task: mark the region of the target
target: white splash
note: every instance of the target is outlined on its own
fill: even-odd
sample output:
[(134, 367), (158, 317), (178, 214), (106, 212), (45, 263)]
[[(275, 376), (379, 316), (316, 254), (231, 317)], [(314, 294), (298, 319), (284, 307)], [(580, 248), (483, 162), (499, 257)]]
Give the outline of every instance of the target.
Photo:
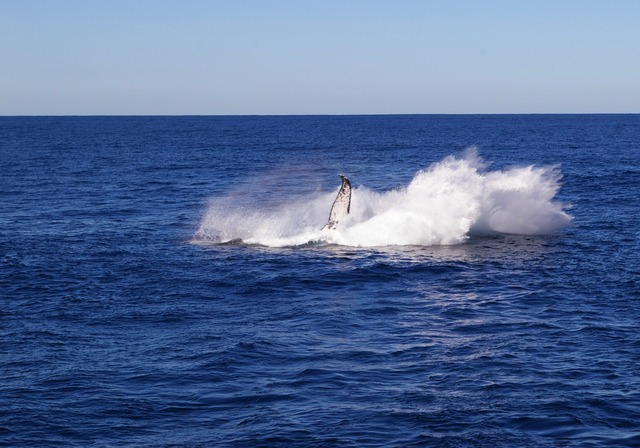
[(446, 245), (464, 242), (470, 235), (504, 233), (533, 235), (552, 233), (568, 226), (573, 218), (564, 211), (567, 205), (553, 200), (560, 187), (561, 176), (557, 167), (523, 167), (500, 171), (488, 171), (473, 147), (461, 158), (450, 156), (426, 169), (419, 171), (407, 186), (382, 193), (375, 192), (363, 186), (353, 189), (351, 214), (333, 231), (321, 231), (336, 193), (311, 194), (302, 199), (276, 205), (238, 204), (231, 196), (212, 200), (194, 238), (196, 242), (220, 243), (240, 239), (245, 243), (277, 247), (302, 245), (312, 242), (320, 242), (360, 247), (411, 245)]

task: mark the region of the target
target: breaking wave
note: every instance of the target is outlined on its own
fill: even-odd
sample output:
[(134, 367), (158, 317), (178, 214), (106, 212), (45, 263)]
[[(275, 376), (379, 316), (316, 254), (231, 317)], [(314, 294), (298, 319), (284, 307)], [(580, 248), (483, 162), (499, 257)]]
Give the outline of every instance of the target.
[(224, 243), (232, 241), (276, 247), (302, 245), (314, 242), (362, 247), (412, 245), (430, 246), (462, 243), (472, 235), (487, 235), (501, 233), (534, 235), (549, 234), (567, 227), (573, 218), (565, 212), (566, 204), (553, 200), (560, 188), (561, 173), (557, 167), (517, 167), (502, 171), (489, 169), (472, 147), (461, 157), (450, 156), (417, 173), (408, 185), (381, 193), (362, 186), (353, 189), (351, 212), (334, 231), (320, 231), (326, 222), (335, 193), (309, 193), (303, 198), (281, 203), (236, 201), (237, 194), (212, 200), (194, 237), (194, 243)]

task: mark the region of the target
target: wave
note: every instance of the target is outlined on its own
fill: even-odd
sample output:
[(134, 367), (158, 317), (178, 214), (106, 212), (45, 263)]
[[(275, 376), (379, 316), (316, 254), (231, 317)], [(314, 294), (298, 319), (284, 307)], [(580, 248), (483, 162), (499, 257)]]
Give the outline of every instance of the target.
[(408, 185), (383, 192), (377, 192), (363, 185), (353, 189), (351, 212), (340, 224), (337, 229), (329, 232), (320, 230), (326, 222), (335, 193), (306, 193), (302, 198), (278, 203), (271, 201), (247, 201), (245, 192), (243, 201), (238, 201), (239, 193), (211, 200), (194, 238), (194, 242), (219, 244), (235, 241), (274, 247), (295, 246), (313, 243), (363, 247), (416, 245), (423, 246), (460, 244), (473, 235), (510, 234), (541, 235), (553, 233), (570, 225), (572, 217), (566, 213), (567, 204), (554, 200), (561, 186), (561, 173), (557, 166), (535, 166), (517, 167), (506, 170), (489, 170), (474, 148), (469, 148), (462, 157), (449, 156), (425, 169), (418, 171)]

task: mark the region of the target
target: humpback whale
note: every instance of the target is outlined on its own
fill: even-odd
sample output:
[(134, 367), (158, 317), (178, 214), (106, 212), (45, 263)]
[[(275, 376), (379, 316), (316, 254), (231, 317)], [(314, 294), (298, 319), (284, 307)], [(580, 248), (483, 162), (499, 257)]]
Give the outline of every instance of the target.
[(350, 212), (351, 194), (351, 184), (348, 178), (344, 175), (340, 175), (342, 182), (341, 187), (331, 208), (328, 222), (321, 230), (332, 230), (336, 228), (339, 221), (345, 217)]

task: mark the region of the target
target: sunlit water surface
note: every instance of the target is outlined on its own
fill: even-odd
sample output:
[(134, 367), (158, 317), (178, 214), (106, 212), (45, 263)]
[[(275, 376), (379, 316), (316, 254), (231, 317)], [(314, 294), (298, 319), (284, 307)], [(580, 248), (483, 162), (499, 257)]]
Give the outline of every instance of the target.
[[(640, 116), (634, 115), (530, 116), (135, 117), (0, 117), (0, 403), (0, 446), (449, 446), (453, 447), (640, 446), (640, 230)], [(334, 232), (320, 232), (340, 183), (339, 174), (348, 175), (354, 187), (351, 214)]]

